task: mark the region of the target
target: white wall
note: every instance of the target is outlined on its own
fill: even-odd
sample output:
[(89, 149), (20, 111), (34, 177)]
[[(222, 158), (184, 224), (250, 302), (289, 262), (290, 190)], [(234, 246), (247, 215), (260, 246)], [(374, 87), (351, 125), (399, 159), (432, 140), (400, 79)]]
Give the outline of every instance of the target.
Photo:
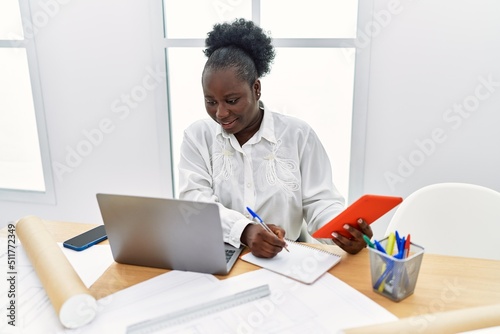
[[(366, 47), (366, 52), (372, 51), (369, 60), (370, 71), (362, 75), (369, 83), (366, 137), (366, 146), (363, 174), (359, 178), (364, 180), (362, 187), (353, 183), (357, 197), (361, 192), (399, 195), (405, 197), (419, 188), (432, 183), (443, 182), (468, 182), (490, 187), (500, 192), (500, 130), (500, 19), (500, 2), (493, 0), (427, 0), (411, 1), (375, 0), (373, 19), (382, 28), (375, 33), (370, 48)], [(373, 225), (376, 235), (384, 232), (392, 212)]]
[[(171, 196), (171, 190), (167, 112), (165, 93), (165, 75), (163, 51), (160, 46), (162, 17), (160, 1), (109, 0), (105, 1), (93, 0), (31, 0), (41, 76), (41, 81), (52, 162), (58, 170), (54, 172), (54, 180), (57, 204), (53, 205), (4, 201), (0, 203), (1, 223), (30, 214), (35, 214), (45, 219), (95, 223), (100, 223), (101, 219), (95, 197), (96, 192), (107, 192), (127, 194), (141, 194), (149, 196)], [(83, 152), (79, 159), (72, 151)]]

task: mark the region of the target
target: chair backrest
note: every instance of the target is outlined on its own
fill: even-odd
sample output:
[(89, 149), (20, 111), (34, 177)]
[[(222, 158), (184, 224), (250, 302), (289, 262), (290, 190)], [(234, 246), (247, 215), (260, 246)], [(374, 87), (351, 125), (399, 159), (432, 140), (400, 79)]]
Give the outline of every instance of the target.
[(410, 233), (412, 242), (423, 246), (427, 253), (450, 255), (500, 260), (500, 193), (488, 188), (476, 185), (461, 183), (440, 183), (424, 187), (414, 192), (401, 203), (394, 214), (387, 228), (386, 235), (396, 230), (402, 235)]

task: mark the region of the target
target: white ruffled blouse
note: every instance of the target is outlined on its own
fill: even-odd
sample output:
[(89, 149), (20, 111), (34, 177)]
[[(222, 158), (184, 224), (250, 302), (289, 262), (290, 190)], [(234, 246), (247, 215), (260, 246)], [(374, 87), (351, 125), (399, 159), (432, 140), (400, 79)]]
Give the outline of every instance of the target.
[(199, 120), (188, 127), (184, 133), (179, 166), (179, 183), (180, 199), (218, 203), (223, 227), (224, 240), (236, 247), (240, 247), (240, 237), (245, 227), (252, 222), (246, 207), (252, 208), (266, 223), (278, 225), (285, 229), (287, 239), (296, 240), (299, 236), (303, 220), (307, 223), (310, 234), (329, 221), (344, 209), (344, 199), (333, 184), (331, 166), (325, 150), (317, 136), (308, 124), (297, 118), (277, 113), (264, 108), (264, 117), (260, 128), (254, 136), (241, 147), (234, 135), (226, 133), (217, 122), (211, 119)]

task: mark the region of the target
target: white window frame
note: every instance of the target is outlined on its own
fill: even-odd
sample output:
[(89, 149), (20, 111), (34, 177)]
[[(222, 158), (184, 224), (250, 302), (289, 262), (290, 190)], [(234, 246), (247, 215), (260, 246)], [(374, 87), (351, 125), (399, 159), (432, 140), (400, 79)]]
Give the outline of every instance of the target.
[[(364, 183), (364, 168), (366, 119), (368, 107), (368, 85), (370, 42), (361, 48), (358, 47), (359, 32), (364, 31), (368, 24), (372, 21), (373, 3), (369, 1), (358, 1), (357, 38), (273, 38), (273, 45), (277, 48), (355, 48), (355, 66), (353, 96), (352, 124), (351, 137), (351, 152), (349, 174), (349, 187), (348, 204), (352, 202), (362, 195)], [(171, 47), (205, 47), (205, 39), (199, 38), (168, 38), (164, 32), (163, 45), (165, 52), (165, 59), (167, 75), (167, 96), (170, 96), (168, 81), (168, 66), (167, 50)], [(260, 5), (262, 0), (252, 0), (252, 21), (260, 26)], [(176, 182), (174, 174), (174, 157), (171, 155), (172, 185), (172, 193), (175, 194)], [(170, 152), (173, 152), (173, 140), (170, 136)], [(172, 119), (169, 114), (169, 124), (170, 128)], [(168, 101), (169, 113), (172, 109)], [(166, 19), (164, 14), (164, 26), (166, 26)], [(172, 131), (169, 131), (171, 137)]]
[(24, 48), (26, 51), (30, 76), (38, 135), (45, 186), (45, 191), (37, 191), (10, 189), (0, 188), (0, 200), (5, 201), (33, 202), (35, 203), (56, 204), (56, 199), (51, 164), (48, 138), (43, 105), (43, 101), (35, 42), (32, 23), (31, 10), (28, 1), (19, 0), (20, 10), (24, 35), (24, 40), (0, 40), (0, 48)]
[(373, 25), (373, 16), (374, 6), (373, 1), (358, 1), (357, 36), (355, 42), (355, 47), (356, 51), (353, 96), (352, 128), (351, 137), (351, 152), (349, 182), (349, 193), (348, 204), (352, 203), (364, 194), (364, 178), (365, 162), (366, 140), (367, 120), (369, 105), (368, 101), (371, 45), (372, 34), (370, 29)]

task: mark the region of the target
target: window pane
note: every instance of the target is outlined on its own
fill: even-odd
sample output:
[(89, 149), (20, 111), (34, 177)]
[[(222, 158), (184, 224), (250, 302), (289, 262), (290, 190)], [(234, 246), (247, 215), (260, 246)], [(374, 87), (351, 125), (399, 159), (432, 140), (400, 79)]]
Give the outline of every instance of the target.
[(23, 32), (21, 20), (20, 10), (18, 0), (0, 0), (0, 40), (23, 40)]
[(356, 38), (357, 11), (357, 0), (310, 0), (306, 1), (300, 0), (263, 0), (261, 3), (261, 26), (267, 31), (271, 31), (273, 38)]
[(166, 22), (166, 28), (167, 38), (206, 38), (207, 34), (212, 28), (215, 23), (234, 20), (236, 18), (242, 18), (251, 19), (251, 0), (212, 0), (214, 1), (200, 0), (183, 1), (175, 0), (165, 0), (164, 3)]
[(0, 48), (0, 188), (41, 191), (45, 191), (45, 187), (38, 136), (27, 57), (25, 49), (11, 48)]
[(170, 116), (171, 124), (170, 128), (172, 140), (172, 155), (174, 175), (174, 181), (176, 192), (175, 196), (178, 197), (178, 165), (180, 154), (180, 147), (182, 140), (184, 131), (193, 121), (208, 117), (205, 108), (201, 80), (202, 71), (206, 60), (201, 48), (169, 48), (167, 53), (169, 68), (168, 72), (169, 92)]
[(295, 116), (304, 120), (310, 124), (318, 135), (326, 149), (332, 164), (334, 181), (339, 191), (347, 198), (348, 192), (350, 156), (352, 110), (354, 71), (354, 63), (344, 55), (351, 53), (339, 48), (277, 48), (275, 61), (269, 76), (262, 79), (262, 101), (268, 106), (279, 112)]
[[(336, 186), (344, 196), (348, 196), (352, 108), (354, 63), (344, 55), (351, 53), (341, 49), (315, 48), (279, 48), (270, 75), (262, 79), (262, 99), (266, 105), (277, 111), (304, 119), (312, 126), (322, 141), (331, 159)], [(174, 182), (178, 185), (178, 173), (177, 168), (180, 154), (179, 150), (184, 129), (195, 120), (208, 117), (204, 107), (201, 83), (201, 74), (206, 58), (202, 55), (202, 48), (168, 48), (172, 144), (172, 158), (174, 162)]]

